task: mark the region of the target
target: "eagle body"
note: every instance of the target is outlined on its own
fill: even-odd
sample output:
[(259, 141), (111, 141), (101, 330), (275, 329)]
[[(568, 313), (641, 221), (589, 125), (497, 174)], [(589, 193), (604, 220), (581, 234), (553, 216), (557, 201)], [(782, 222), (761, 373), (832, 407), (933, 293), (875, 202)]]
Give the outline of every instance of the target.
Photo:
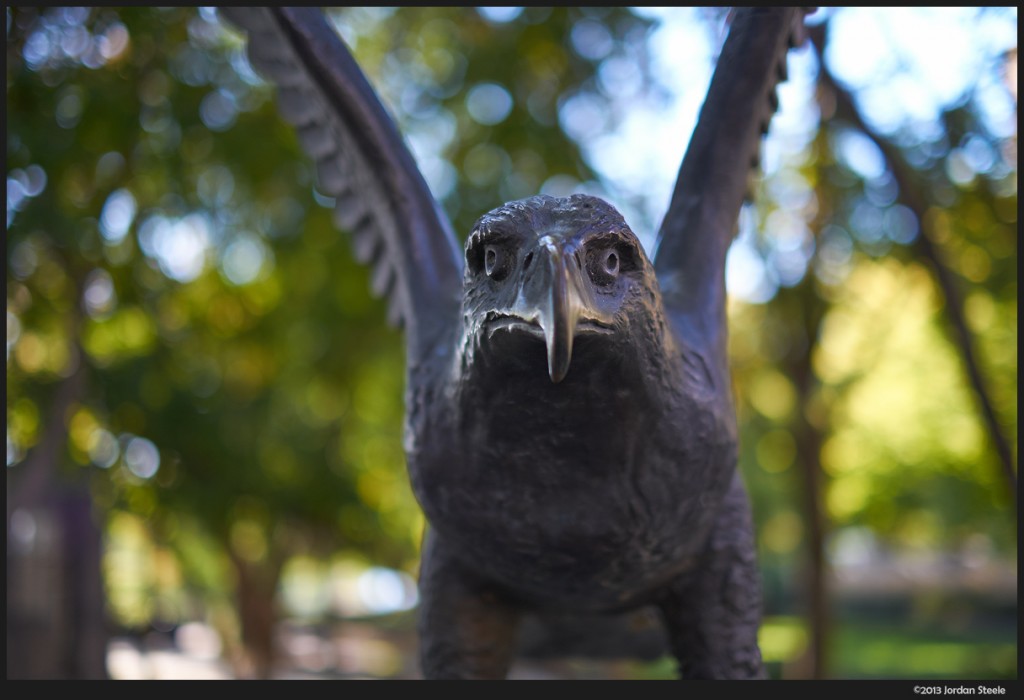
[[(406, 456), (414, 490), (433, 529), (450, 544), (467, 567), (485, 573), (510, 594), (536, 604), (585, 611), (615, 610), (647, 600), (658, 586), (690, 566), (703, 546), (736, 465), (735, 417), (727, 397), (728, 377), (719, 364), (682, 344), (665, 314), (652, 266), (636, 242), (636, 266), (623, 292), (627, 312), (599, 332), (580, 333), (574, 342), (570, 371), (557, 383), (551, 382), (542, 333), (478, 321), (491, 310), (474, 303), (473, 286), (468, 284), (458, 352), (445, 353), (424, 400), (412, 396), (408, 418), (413, 439)], [(574, 212), (567, 237), (588, 226), (600, 231), (600, 216), (588, 217), (583, 207), (613, 215), (621, 232), (629, 231), (610, 205), (593, 197), (535, 198), (522, 205), (532, 213)], [(546, 234), (531, 221), (523, 236), (531, 240)]]

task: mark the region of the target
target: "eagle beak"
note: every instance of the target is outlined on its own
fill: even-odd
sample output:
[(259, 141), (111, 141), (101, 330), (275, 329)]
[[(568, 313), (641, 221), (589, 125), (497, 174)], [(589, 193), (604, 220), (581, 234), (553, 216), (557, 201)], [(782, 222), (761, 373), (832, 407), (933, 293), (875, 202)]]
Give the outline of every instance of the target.
[(589, 307), (585, 300), (588, 295), (573, 253), (566, 250), (550, 236), (544, 236), (536, 250), (537, 261), (524, 280), (516, 311), (522, 316), (538, 323), (543, 333), (547, 351), (549, 375), (554, 384), (563, 380), (569, 369), (577, 325)]
[(547, 351), (549, 375), (553, 383), (559, 383), (567, 374), (571, 360), (573, 342), (577, 324), (583, 307), (578, 288), (579, 276), (578, 271), (572, 263), (573, 255), (565, 256), (562, 250), (548, 241), (545, 246), (549, 252), (547, 260), (550, 276), (550, 293), (539, 308), (539, 322), (544, 333)]

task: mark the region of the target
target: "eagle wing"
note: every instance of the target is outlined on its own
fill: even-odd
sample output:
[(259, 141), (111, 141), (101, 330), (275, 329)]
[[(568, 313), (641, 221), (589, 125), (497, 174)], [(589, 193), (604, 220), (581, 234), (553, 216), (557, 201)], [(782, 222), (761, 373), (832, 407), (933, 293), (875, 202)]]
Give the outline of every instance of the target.
[(654, 250), (654, 264), (666, 309), (688, 342), (724, 351), (725, 327), (725, 301), (724, 270), (726, 254), (736, 231), (740, 208), (747, 197), (751, 170), (758, 165), (760, 142), (777, 107), (776, 84), (786, 78), (787, 50), (803, 41), (805, 8), (748, 7), (736, 10), (696, 126), (680, 168), (670, 205), (660, 228)]
[(316, 165), (318, 190), (335, 199), (334, 219), (339, 228), (349, 231), (356, 259), (372, 268), (372, 292), (387, 299), (389, 322), (404, 328), (410, 353), (420, 354), (457, 321), (462, 277), (462, 255), (448, 219), (438, 205), (390, 116), (343, 42), (318, 8), (237, 8), (220, 8), (220, 14), (248, 34), (247, 54), (254, 69), (277, 86), (277, 101), (282, 116), (297, 129), (299, 140)]

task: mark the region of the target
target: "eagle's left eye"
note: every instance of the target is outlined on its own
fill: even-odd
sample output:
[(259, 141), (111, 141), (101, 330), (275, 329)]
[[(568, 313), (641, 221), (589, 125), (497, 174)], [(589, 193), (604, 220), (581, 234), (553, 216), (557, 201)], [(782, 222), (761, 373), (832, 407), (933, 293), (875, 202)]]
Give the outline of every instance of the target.
[(608, 285), (615, 281), (619, 274), (623, 260), (620, 251), (615, 247), (596, 250), (588, 258), (588, 272), (594, 283), (601, 285)]
[(604, 270), (608, 275), (613, 276), (617, 275), (619, 268), (619, 257), (616, 251), (611, 250), (604, 253)]

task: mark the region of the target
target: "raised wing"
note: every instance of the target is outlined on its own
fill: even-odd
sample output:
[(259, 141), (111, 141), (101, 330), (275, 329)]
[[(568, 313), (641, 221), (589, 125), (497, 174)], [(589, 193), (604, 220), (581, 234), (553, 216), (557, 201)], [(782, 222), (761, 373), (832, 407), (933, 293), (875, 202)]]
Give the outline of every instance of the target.
[(462, 277), (462, 254), (446, 217), (434, 199), (396, 127), (351, 54), (318, 8), (260, 8), (220, 8), (219, 13), (248, 34), (247, 52), (252, 67), (278, 87), (279, 111), (297, 130), (302, 145), (316, 163), (318, 189), (335, 199), (335, 223), (351, 233), (356, 259), (371, 266), (373, 293), (387, 297), (389, 322), (405, 327), (409, 352), (419, 354), (457, 321)]
[(725, 301), (724, 262), (736, 229), (740, 208), (747, 195), (751, 169), (758, 165), (760, 141), (777, 107), (776, 84), (785, 79), (787, 50), (803, 41), (803, 19), (807, 9), (762, 7), (736, 9), (691, 141), (680, 169), (670, 206), (661, 226), (655, 248), (654, 263), (666, 307), (689, 340), (723, 346)]

